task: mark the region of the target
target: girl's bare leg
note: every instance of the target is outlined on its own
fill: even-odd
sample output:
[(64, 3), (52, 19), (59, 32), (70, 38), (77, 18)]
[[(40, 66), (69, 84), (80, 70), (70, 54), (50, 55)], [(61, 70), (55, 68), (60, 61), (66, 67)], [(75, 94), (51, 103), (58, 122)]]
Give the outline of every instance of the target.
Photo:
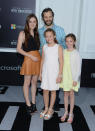
[(49, 91), (47, 90), (43, 90), (43, 95), (45, 108), (44, 111), (43, 110), (40, 114), (40, 118), (43, 118), (47, 112), (48, 111), (49, 99)]
[(53, 107), (55, 103), (56, 97), (56, 91), (51, 91), (51, 92), (50, 105), (47, 113), (44, 119), (47, 120), (49, 120), (52, 116), (54, 112)]
[(74, 104), (74, 91), (72, 89), (70, 92), (70, 114), (73, 114)]
[(68, 107), (69, 97), (69, 93), (71, 92), (64, 91), (64, 102), (65, 112), (68, 112)]
[(74, 114), (73, 116), (74, 103), (74, 91), (72, 89), (70, 92), (70, 108), (69, 117), (67, 121), (68, 123), (72, 123), (73, 122), (73, 118)]
[(65, 112), (63, 116), (61, 117), (61, 121), (64, 122), (68, 116), (68, 106), (69, 94), (71, 92), (64, 91), (64, 102)]

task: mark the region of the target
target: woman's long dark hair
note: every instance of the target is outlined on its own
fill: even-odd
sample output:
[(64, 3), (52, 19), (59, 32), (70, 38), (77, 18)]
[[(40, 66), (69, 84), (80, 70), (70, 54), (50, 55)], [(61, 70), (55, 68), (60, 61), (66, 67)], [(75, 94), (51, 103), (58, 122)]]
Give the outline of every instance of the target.
[[(47, 32), (52, 32), (54, 36), (55, 36), (56, 36), (56, 33), (53, 29), (49, 28), (46, 30), (45, 29), (44, 35), (45, 37)], [(54, 38), (54, 42), (58, 44), (58, 42), (56, 38), (56, 37)]]
[(25, 47), (27, 47), (28, 42), (30, 35), (29, 25), (29, 21), (31, 18), (35, 18), (36, 19), (36, 23), (37, 23), (35, 28), (34, 31), (34, 37), (36, 42), (38, 46), (39, 47), (40, 47), (40, 43), (38, 31), (38, 20), (36, 16), (34, 15), (36, 14), (31, 14), (27, 16), (24, 30), (25, 34)]

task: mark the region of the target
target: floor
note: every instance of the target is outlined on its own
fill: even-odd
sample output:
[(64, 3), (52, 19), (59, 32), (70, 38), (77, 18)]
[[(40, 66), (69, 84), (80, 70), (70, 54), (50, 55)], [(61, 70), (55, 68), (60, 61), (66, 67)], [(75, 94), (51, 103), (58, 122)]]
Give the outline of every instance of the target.
[[(60, 116), (63, 115), (64, 111), (63, 92), (64, 91), (60, 90), (60, 110), (57, 114), (56, 111), (51, 119), (52, 120), (47, 121), (39, 118), (39, 115), (41, 110), (43, 106), (43, 101), (42, 92), (40, 88), (38, 83), (38, 92), (36, 97), (36, 101), (38, 112), (34, 114), (31, 116), (27, 115), (25, 108), (25, 103), (21, 86), (14, 86), (4, 87), (4, 89), (1, 88), (0, 91), (0, 131), (54, 131), (95, 131), (95, 88), (83, 88), (81, 87), (78, 93), (75, 93), (75, 101), (74, 116), (74, 120), (72, 124), (68, 124), (67, 122), (62, 123), (60, 120)], [(31, 100), (31, 95), (30, 98)]]

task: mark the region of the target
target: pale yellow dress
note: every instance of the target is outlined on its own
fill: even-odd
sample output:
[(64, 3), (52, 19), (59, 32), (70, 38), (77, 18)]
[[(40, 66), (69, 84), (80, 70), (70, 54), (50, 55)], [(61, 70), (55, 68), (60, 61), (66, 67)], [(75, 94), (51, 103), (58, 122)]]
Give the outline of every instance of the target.
[(80, 86), (78, 81), (77, 86), (74, 87), (73, 84), (72, 74), (71, 70), (70, 61), (70, 53), (73, 51), (70, 51), (64, 50), (64, 60), (63, 73), (63, 79), (61, 83), (60, 84), (60, 88), (63, 88), (64, 91), (70, 91), (72, 89), (77, 92), (78, 92), (79, 86)]

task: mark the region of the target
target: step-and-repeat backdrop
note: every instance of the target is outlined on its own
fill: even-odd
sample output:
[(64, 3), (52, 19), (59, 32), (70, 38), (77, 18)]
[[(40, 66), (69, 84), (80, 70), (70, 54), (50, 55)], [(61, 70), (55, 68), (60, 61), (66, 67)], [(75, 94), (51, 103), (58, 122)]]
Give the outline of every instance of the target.
[(25, 20), (28, 14), (29, 15), (31, 13), (35, 13), (35, 4), (36, 0), (8, 0), (10, 1), (4, 0), (0, 0), (0, 47), (8, 47), (12, 48), (16, 47), (17, 43), (17, 38), (20, 31), (21, 30), (23, 30), (25, 24)]
[[(16, 53), (17, 40), (19, 32), (24, 29), (25, 21), (26, 17), (31, 13), (35, 13), (36, 1), (37, 0), (0, 0), (0, 85), (22, 85), (23, 83), (23, 77), (19, 75), (21, 64), (23, 61), (23, 57), (20, 55)], [(81, 87), (95, 87), (95, 60), (93, 59), (83, 59), (82, 61), (82, 65), (81, 82)], [(6, 47), (6, 51), (5, 49)]]
[(16, 53), (17, 40), (19, 32), (24, 29), (25, 21), (27, 16), (31, 13), (35, 13), (36, 0), (8, 0), (10, 1), (4, 0), (0, 0), (0, 85), (22, 85), (23, 83), (23, 77), (19, 75), (20, 70), (23, 59), (23, 58), (20, 54)]
[(14, 51), (15, 52), (0, 52), (0, 85), (17, 85), (15, 86), (19, 85), (23, 85), (23, 76), (20, 75), (20, 69), (23, 61), (23, 57), (24, 56), (20, 55)]

